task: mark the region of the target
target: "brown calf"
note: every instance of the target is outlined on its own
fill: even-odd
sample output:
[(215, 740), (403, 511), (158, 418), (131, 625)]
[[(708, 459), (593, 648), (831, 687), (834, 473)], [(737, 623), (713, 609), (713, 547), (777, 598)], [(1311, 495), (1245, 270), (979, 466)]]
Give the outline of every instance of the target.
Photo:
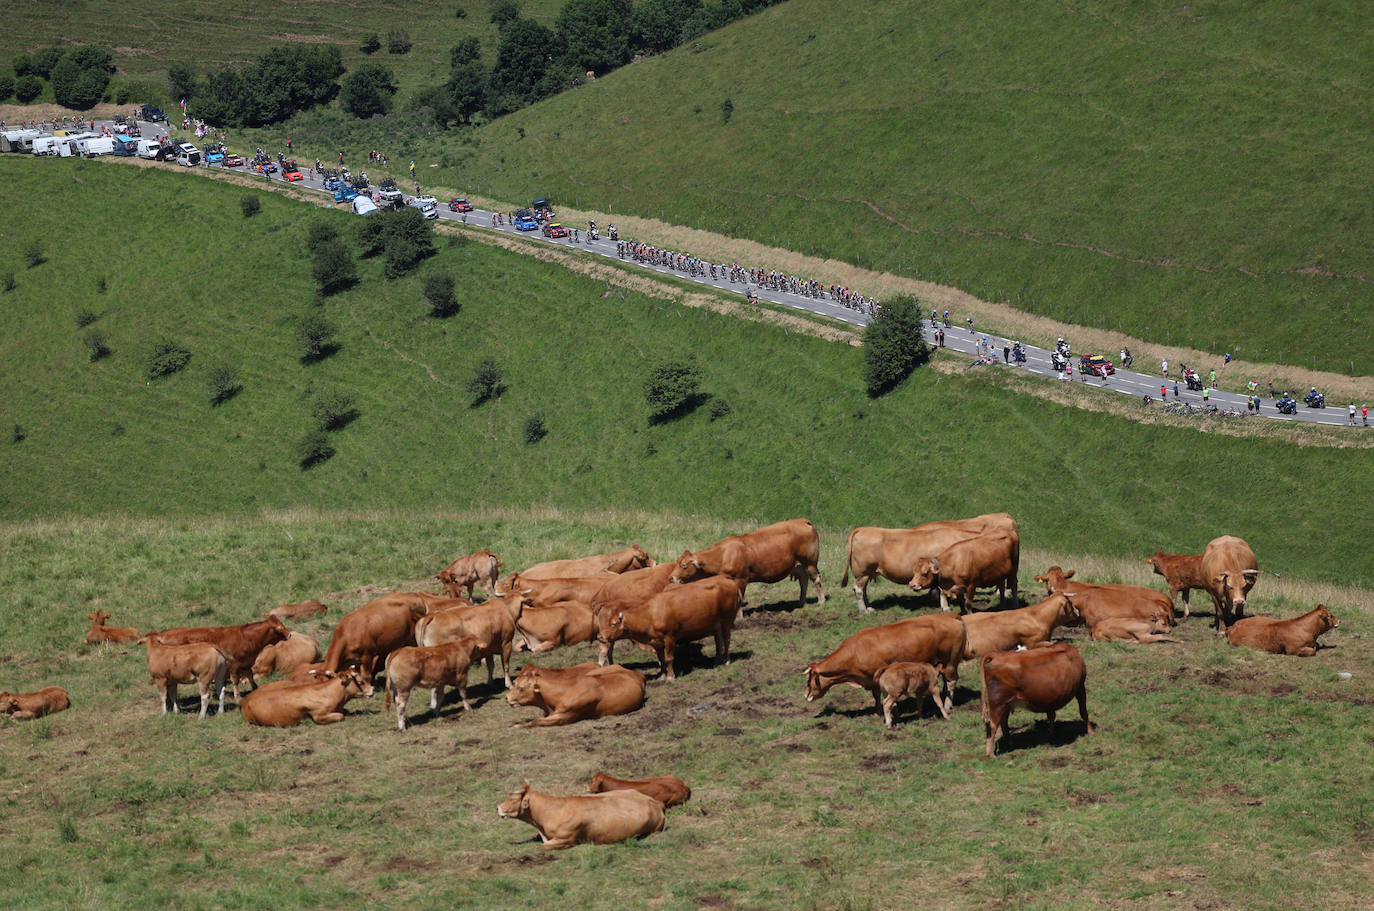
[(105, 621), (113, 616), (100, 610), (87, 615), (92, 621), (92, 626), (86, 635), (85, 642), (89, 644), (110, 643), (124, 644), (137, 643), (142, 636), (135, 628), (118, 628), (105, 626)]
[(313, 683), (299, 684), (284, 682), (269, 684), (250, 693), (243, 701), (240, 711), (245, 721), (250, 725), (284, 727), (298, 726), (308, 715), (318, 726), (343, 721), (342, 706), (351, 699), (360, 696), (371, 696), (373, 692), (370, 682), (363, 678), (357, 667), (351, 667), (340, 674), (335, 674)]
[(588, 791), (592, 793), (600, 793), (618, 790), (634, 790), (658, 800), (666, 809), (686, 802), (691, 797), (691, 790), (682, 780), (674, 776), (657, 776), (636, 780), (623, 780), (614, 778), (603, 772), (596, 772), (588, 786)]
[(634, 790), (621, 790), (595, 794), (560, 797), (539, 793), (526, 784), (497, 807), (499, 817), (517, 819), (533, 826), (538, 832), (545, 849), (567, 848), (580, 843), (611, 844), (661, 831), (664, 827), (664, 806), (658, 800)]
[(228, 662), (226, 656), (212, 643), (200, 641), (175, 644), (166, 644), (158, 633), (150, 633), (138, 641), (146, 646), (148, 667), (152, 681), (159, 693), (162, 715), (167, 715), (169, 702), (174, 713), (180, 711), (177, 696), (178, 685), (195, 683), (199, 685), (201, 705), (199, 717), (203, 719), (207, 715), (211, 687), (217, 690), (219, 702), (218, 714), (223, 714)]
[(1243, 618), (1224, 631), (1231, 645), (1241, 645), (1275, 654), (1308, 657), (1315, 656), (1318, 638), (1326, 632), (1339, 626), (1339, 620), (1323, 605), (1319, 604), (1315, 609), (1299, 617), (1283, 620), (1260, 617)]
[(454, 686), (458, 688), (464, 711), (472, 709), (467, 698), (467, 684), (469, 668), (479, 644), (472, 636), (463, 636), (455, 640), (433, 647), (415, 646), (398, 649), (388, 657), (386, 665), (387, 676), (384, 693), (384, 709), (390, 709), (394, 693), (396, 708), (398, 730), (404, 731), (406, 727), (406, 707), (411, 690), (416, 687), (428, 687), (432, 689), (431, 708), (436, 715), (443, 704), (445, 686)]
[(897, 662), (882, 669), (874, 679), (883, 695), (882, 704), (886, 726), (890, 729), (893, 725), (893, 711), (899, 699), (908, 694), (915, 696), (922, 705), (927, 694), (945, 719), (949, 719), (949, 713), (941, 696), (938, 684), (939, 674), (932, 665), (922, 662)]
[(7, 716), (16, 720), (31, 720), (67, 709), (71, 705), (68, 693), (60, 686), (50, 686), (31, 693), (18, 693), (0, 692), (0, 716)]

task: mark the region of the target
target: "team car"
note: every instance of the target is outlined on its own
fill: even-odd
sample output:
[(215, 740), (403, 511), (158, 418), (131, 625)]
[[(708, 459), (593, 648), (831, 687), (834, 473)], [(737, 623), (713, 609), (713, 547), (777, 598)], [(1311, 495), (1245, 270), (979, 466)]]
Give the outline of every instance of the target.
[(564, 238), (568, 237), (569, 233), (567, 229), (559, 223), (555, 222), (551, 222), (542, 227), (542, 232), (546, 237), (553, 238)]
[(1081, 373), (1086, 374), (1090, 373), (1097, 376), (1106, 376), (1115, 374), (1115, 369), (1110, 361), (1102, 355), (1085, 355), (1080, 358), (1079, 368)]
[(283, 179), (293, 182), (303, 180), (304, 175), (298, 168), (294, 159), (288, 159), (283, 163), (282, 172)]
[(514, 220), (514, 225), (518, 231), (532, 231), (539, 230), (539, 223), (531, 212), (527, 209), (521, 209), (516, 212)]
[(460, 197), (454, 197), (449, 201), (448, 206), (451, 211), (456, 212), (469, 212), (473, 211), (473, 207), (466, 198)]
[(225, 155), (221, 163), (223, 167), (240, 167), (244, 165), (244, 160), (242, 156), (233, 154)]

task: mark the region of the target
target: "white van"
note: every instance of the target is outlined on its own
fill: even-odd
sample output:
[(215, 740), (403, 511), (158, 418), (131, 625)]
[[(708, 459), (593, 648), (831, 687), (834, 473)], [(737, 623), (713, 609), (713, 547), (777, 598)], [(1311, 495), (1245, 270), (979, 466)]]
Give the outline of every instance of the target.
[(0, 151), (7, 152), (32, 153), (33, 142), (43, 135), (38, 131), (29, 129), (21, 130), (7, 130), (0, 134)]
[(378, 207), (369, 197), (360, 194), (352, 200), (352, 210), (355, 214), (364, 216), (373, 214), (378, 211)]
[(101, 155), (112, 154), (114, 150), (114, 139), (107, 136), (93, 136), (78, 141), (77, 146), (80, 153), (83, 157), (91, 158)]
[(177, 147), (177, 151), (176, 158), (177, 162), (183, 166), (190, 167), (198, 166), (202, 160), (200, 149), (189, 143), (180, 143)]
[(424, 218), (429, 219), (438, 219), (437, 201), (435, 197), (426, 195), (413, 198), (411, 205), (418, 209)]
[(162, 147), (160, 141), (149, 139), (140, 139), (137, 145), (135, 154), (141, 158), (151, 160), (157, 160), (159, 151)]
[(65, 143), (67, 137), (45, 136), (41, 136), (33, 140), (31, 151), (35, 156), (55, 156), (59, 154), (58, 149), (59, 145)]

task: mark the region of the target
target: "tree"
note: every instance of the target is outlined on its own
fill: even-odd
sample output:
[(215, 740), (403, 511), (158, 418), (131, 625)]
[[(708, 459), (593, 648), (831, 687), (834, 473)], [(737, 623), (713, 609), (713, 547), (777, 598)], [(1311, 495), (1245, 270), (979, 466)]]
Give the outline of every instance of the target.
[(480, 59), (481, 53), (481, 44), (479, 39), (473, 36), (469, 36), (464, 38), (450, 50), (450, 68), (456, 68)]
[(387, 278), (395, 278), (409, 271), (422, 260), (434, 252), (433, 227), (414, 207), (406, 207), (398, 211), (381, 212), (364, 219), (358, 234), (362, 256), (367, 257), (382, 254), (385, 264)]
[(438, 317), (446, 317), (456, 314), (460, 308), (454, 293), (454, 281), (453, 276), (445, 272), (427, 274), (423, 283), (423, 294), (430, 306), (432, 315)]
[(498, 30), (503, 30), (519, 18), (520, 10), (518, 2), (514, 0), (499, 0), (492, 6), (490, 21), (497, 26)]
[(109, 49), (87, 45), (73, 48), (61, 57), (53, 67), (50, 75), (55, 102), (77, 110), (86, 110), (99, 103), (113, 71), (112, 53)]
[(28, 75), (32, 72), (33, 63), (32, 58), (28, 53), (20, 53), (13, 58), (12, 65), (13, 72), (16, 78)]
[(63, 49), (58, 47), (48, 47), (35, 52), (32, 57), (32, 74), (44, 78), (49, 78), (53, 69), (64, 55)]
[(358, 277), (356, 265), (346, 246), (336, 236), (313, 248), (314, 261), (312, 267), (312, 277), (318, 285), (321, 296), (327, 296), (356, 284)]
[(485, 106), (489, 89), (489, 76), (480, 63), (470, 62), (453, 68), (445, 88), (447, 105), (455, 120), (461, 123), (470, 123), (475, 115), (482, 111)]
[(156, 339), (150, 348), (145, 359), (145, 367), (149, 380), (172, 374), (184, 368), (191, 358), (191, 352), (185, 346), (167, 337)]
[(22, 103), (27, 103), (38, 97), (42, 93), (43, 84), (41, 79), (31, 73), (15, 79), (14, 94), (17, 100)]
[(864, 359), (864, 382), (869, 397), (877, 397), (896, 387), (916, 368), (928, 360), (929, 351), (922, 333), (922, 315), (920, 302), (914, 296), (901, 296), (884, 302), (878, 314), (868, 322), (863, 335)]
[(188, 100), (197, 96), (198, 92), (198, 80), (194, 71), (190, 65), (179, 62), (168, 65), (167, 76), (168, 90), (175, 104), (184, 98)]
[(556, 33), (532, 20), (520, 19), (511, 23), (504, 29), (491, 79), (492, 91), (496, 99), (494, 113), (505, 113), (533, 103), (552, 94), (545, 79), (561, 55), (562, 45)]
[(337, 349), (334, 339), (336, 332), (336, 327), (322, 316), (314, 313), (303, 316), (297, 326), (295, 336), (297, 344), (302, 353), (302, 360), (308, 362), (320, 360)]
[(469, 382), (467, 390), (473, 397), (472, 407), (476, 407), (493, 398), (499, 398), (506, 388), (503, 383), (503, 373), (495, 360), (490, 357), (485, 357), (475, 369), (473, 377)]
[(381, 48), (381, 43), (380, 36), (374, 32), (365, 37), (361, 43), (360, 50), (365, 54), (371, 55)]
[(396, 55), (400, 55), (408, 53), (412, 47), (412, 43), (407, 31), (400, 29), (394, 29), (389, 32), (387, 41), (388, 49), (388, 53)]
[(340, 106), (360, 119), (366, 119), (389, 111), (392, 99), (398, 88), (393, 71), (382, 64), (364, 63), (343, 79), (340, 95)]
[(682, 24), (699, 12), (702, 0), (645, 0), (635, 8), (635, 29), (639, 37), (641, 48), (650, 53), (660, 53), (676, 47), (681, 42)]
[(0, 101), (6, 100), (14, 93), (15, 83), (15, 79), (6, 73), (0, 73)]
[(567, 0), (555, 20), (555, 29), (563, 45), (565, 61), (580, 71), (606, 72), (622, 65), (630, 60), (630, 35), (633, 22), (633, 9), (629, 0)]
[(661, 362), (652, 369), (645, 381), (643, 389), (646, 403), (650, 406), (650, 423), (659, 423), (683, 414), (697, 403), (701, 375), (693, 355), (684, 360), (670, 360)]

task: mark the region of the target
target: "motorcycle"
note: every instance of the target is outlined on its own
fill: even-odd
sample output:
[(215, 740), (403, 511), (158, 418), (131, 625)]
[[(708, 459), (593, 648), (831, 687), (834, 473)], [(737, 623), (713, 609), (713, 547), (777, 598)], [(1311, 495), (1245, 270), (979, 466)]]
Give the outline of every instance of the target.
[(1057, 350), (1051, 353), (1051, 362), (1054, 370), (1061, 373), (1066, 369), (1069, 363), (1069, 358), (1061, 350)]
[(1025, 364), (1027, 359), (1024, 349), (1018, 344), (1012, 348), (1011, 357), (1012, 361), (1018, 365)]
[(617, 241), (619, 238), (617, 230), (614, 225), (608, 225), (608, 239), (612, 241)]
[(1296, 414), (1297, 410), (1297, 401), (1285, 395), (1284, 397), (1276, 401), (1275, 406), (1280, 413), (1290, 415)]
[(1324, 394), (1313, 390), (1306, 395), (1303, 402), (1310, 408), (1325, 408)]
[(587, 234), (588, 242), (599, 240), (600, 236), (598, 231), (594, 226), (588, 229)]
[(1061, 337), (1057, 341), (1055, 351), (1064, 358), (1066, 362), (1070, 355), (1071, 345)]

